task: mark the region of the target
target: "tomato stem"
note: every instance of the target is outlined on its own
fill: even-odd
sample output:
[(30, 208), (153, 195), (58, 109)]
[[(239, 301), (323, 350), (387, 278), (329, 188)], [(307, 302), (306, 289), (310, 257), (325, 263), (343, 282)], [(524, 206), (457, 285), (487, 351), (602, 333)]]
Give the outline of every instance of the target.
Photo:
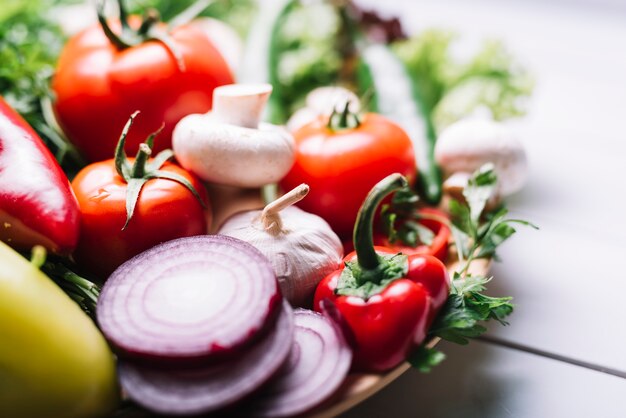
[(141, 178), (145, 176), (146, 172), (146, 165), (149, 158), (152, 152), (151, 148), (145, 143), (141, 143), (135, 159), (135, 161), (132, 167), (132, 178)]
[(135, 118), (139, 113), (139, 111), (135, 111), (129, 118), (123, 129), (115, 150), (114, 158), (116, 171), (120, 177), (127, 181), (130, 176), (130, 165), (124, 148), (126, 138)]
[(155, 9), (150, 9), (146, 10), (144, 17), (140, 26), (137, 32), (142, 37), (148, 34), (151, 28), (156, 24), (160, 22), (160, 16), (159, 12)]
[(373, 237), (373, 228), (374, 216), (379, 205), (386, 196), (402, 188), (407, 186), (407, 179), (397, 172), (386, 177), (374, 186), (365, 199), (359, 211), (355, 225), (353, 237), (354, 247), (356, 251), (358, 263), (362, 270), (367, 271), (377, 270), (381, 262), (379, 257), (374, 248)]
[(186, 69), (182, 54), (176, 45), (172, 41), (168, 32), (159, 30), (156, 26), (161, 20), (158, 12), (154, 9), (148, 9), (140, 26), (137, 30), (133, 30), (129, 25), (128, 18), (124, 4), (122, 0), (117, 1), (122, 29), (121, 34), (115, 33), (107, 21), (104, 8), (107, 0), (99, 0), (96, 5), (98, 20), (106, 37), (118, 50), (122, 50), (151, 41), (156, 41), (162, 43), (165, 49), (169, 51), (175, 60), (178, 68), (183, 73)]
[[(128, 21), (128, 14), (125, 5), (124, 0), (118, 0), (117, 3), (118, 3), (119, 15), (123, 33), (130, 31), (130, 27)], [(104, 0), (103, 4), (106, 2)]]
[(115, 167), (118, 174), (128, 185), (126, 199), (127, 218), (122, 230), (126, 228), (132, 217), (141, 191), (147, 181), (153, 179), (164, 179), (174, 181), (179, 183), (188, 189), (205, 209), (206, 205), (192, 183), (182, 176), (176, 173), (160, 170), (164, 163), (175, 155), (170, 149), (160, 152), (150, 163), (149, 158), (151, 155), (155, 137), (164, 129), (163, 123), (158, 130), (149, 135), (145, 142), (140, 144), (134, 163), (130, 163), (124, 149), (127, 135), (139, 111), (135, 111), (129, 118), (123, 130), (115, 150)]
[(351, 102), (347, 101), (343, 110), (339, 113), (335, 107), (334, 107), (328, 121), (327, 127), (333, 131), (337, 131), (345, 129), (354, 129), (360, 126), (361, 122), (357, 113), (351, 112), (350, 109)]
[[(114, 32), (108, 23), (104, 12), (104, 8), (107, 0), (103, 0), (98, 2), (96, 6), (97, 10), (97, 17), (100, 24), (105, 35), (112, 44), (119, 50), (127, 49), (132, 46), (130, 42), (124, 39), (119, 35)], [(124, 29), (124, 19), (122, 19), (123, 14), (120, 8), (120, 18), (122, 22), (122, 26)]]

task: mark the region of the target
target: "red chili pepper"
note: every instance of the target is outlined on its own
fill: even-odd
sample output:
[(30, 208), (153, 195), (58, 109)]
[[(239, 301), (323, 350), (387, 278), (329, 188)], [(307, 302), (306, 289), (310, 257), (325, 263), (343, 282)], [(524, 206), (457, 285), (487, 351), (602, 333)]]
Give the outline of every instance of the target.
[(53, 156), (36, 133), (19, 114), (18, 114), (0, 97), (0, 239), (16, 249), (29, 251), (35, 244), (43, 245), (50, 251), (61, 254), (69, 254), (76, 245), (79, 233), (79, 212), (76, 200), (66, 176)]
[(401, 252), (407, 255), (431, 255), (437, 258), (443, 262), (447, 261), (448, 252), (448, 248), (451, 232), (449, 228), (442, 220), (447, 219), (447, 214), (435, 208), (423, 208), (416, 211), (419, 218), (418, 222), (432, 231), (435, 235), (432, 242), (428, 245), (423, 244), (415, 247), (398, 242), (391, 243), (389, 238), (383, 234), (376, 234), (374, 238), (374, 244), (381, 245), (390, 248), (397, 252)]
[(344, 257), (345, 266), (324, 278), (317, 287), (314, 302), (315, 309), (321, 311), (322, 300), (330, 299), (341, 313), (353, 332), (356, 340), (356, 346), (353, 367), (358, 370), (379, 371), (389, 370), (404, 361), (409, 353), (424, 340), (428, 327), (448, 295), (449, 285), (447, 270), (441, 261), (431, 256), (407, 256), (385, 247), (374, 247), (372, 233), (373, 218), (377, 207), (387, 195), (407, 185), (406, 179), (397, 173), (385, 178), (374, 187), (365, 200), (358, 215), (354, 231), (354, 244), (356, 251)]

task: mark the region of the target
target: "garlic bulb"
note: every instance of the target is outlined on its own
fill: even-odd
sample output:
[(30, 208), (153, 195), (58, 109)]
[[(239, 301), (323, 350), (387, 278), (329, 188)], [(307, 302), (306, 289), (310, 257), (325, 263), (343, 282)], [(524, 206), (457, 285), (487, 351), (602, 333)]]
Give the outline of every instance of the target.
[(309, 192), (309, 187), (303, 184), (266, 206), (263, 210), (249, 211), (234, 215), (224, 223), (218, 233), (238, 238), (248, 242), (261, 251), (270, 261), (277, 277), (284, 297), (294, 306), (305, 306), (310, 304), (316, 286), (325, 276), (338, 268), (343, 257), (343, 248), (340, 239), (323, 219), (291, 205), (302, 199)]

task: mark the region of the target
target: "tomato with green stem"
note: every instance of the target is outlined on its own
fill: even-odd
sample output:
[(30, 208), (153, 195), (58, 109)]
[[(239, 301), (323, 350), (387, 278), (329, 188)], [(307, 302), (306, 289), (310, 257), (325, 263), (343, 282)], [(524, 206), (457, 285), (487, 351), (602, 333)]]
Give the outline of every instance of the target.
[(71, 184), (77, 198), (81, 213), (81, 232), (75, 256), (78, 264), (104, 279), (126, 260), (160, 243), (176, 238), (204, 234), (210, 221), (210, 211), (207, 193), (199, 179), (180, 167), (167, 161), (174, 155), (171, 150), (162, 151), (154, 159), (149, 159), (154, 139), (158, 131), (149, 136), (145, 143), (141, 144), (136, 158), (127, 158), (124, 149), (125, 140), (137, 113), (131, 116), (124, 129), (117, 146), (115, 158), (89, 165), (79, 172)]
[(143, 20), (127, 17), (123, 0), (119, 0), (120, 22), (109, 21), (104, 17), (103, 1), (99, 1), (98, 16), (100, 24), (81, 32), (69, 40), (60, 57), (52, 85), (56, 97), (54, 108), (58, 121), (69, 139), (90, 162), (108, 159), (115, 148), (116, 129), (124, 123), (130, 113), (138, 109), (145, 115), (127, 139), (126, 151), (135, 153), (140, 142), (164, 122), (163, 137), (155, 151), (159, 151), (171, 146), (171, 134), (177, 122), (185, 116), (194, 113), (205, 113), (211, 109), (213, 88), (235, 82), (225, 60), (202, 31), (190, 25), (181, 25), (170, 30), (159, 21), (158, 13), (154, 10), (146, 12)]
[(342, 112), (334, 112), (330, 118), (322, 116), (293, 133), (296, 143), (296, 162), (290, 171), (280, 184), (286, 190), (290, 190), (302, 183), (307, 183), (312, 188), (309, 197), (298, 204), (304, 210), (315, 214), (325, 219), (339, 236), (345, 239), (351, 235), (359, 208), (371, 188), (379, 181), (391, 173), (403, 174), (411, 184), (416, 176), (415, 159), (411, 142), (405, 132), (396, 124), (384, 117), (373, 113), (367, 113), (362, 116), (352, 113), (347, 106)]

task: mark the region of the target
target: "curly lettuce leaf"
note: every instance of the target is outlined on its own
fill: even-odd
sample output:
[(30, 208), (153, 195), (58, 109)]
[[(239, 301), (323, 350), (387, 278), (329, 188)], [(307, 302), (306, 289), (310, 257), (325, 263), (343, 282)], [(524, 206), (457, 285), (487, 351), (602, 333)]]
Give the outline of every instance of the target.
[(533, 89), (533, 81), (527, 70), (520, 65), (499, 41), (487, 40), (473, 57), (465, 61), (455, 58), (452, 50), (456, 36), (451, 32), (439, 30), (427, 30), (405, 41), (395, 42), (393, 49), (405, 63), (417, 87), (436, 132), (439, 132), (448, 125), (482, 108), (488, 109), (496, 120), (500, 120), (525, 115), (525, 104)]

